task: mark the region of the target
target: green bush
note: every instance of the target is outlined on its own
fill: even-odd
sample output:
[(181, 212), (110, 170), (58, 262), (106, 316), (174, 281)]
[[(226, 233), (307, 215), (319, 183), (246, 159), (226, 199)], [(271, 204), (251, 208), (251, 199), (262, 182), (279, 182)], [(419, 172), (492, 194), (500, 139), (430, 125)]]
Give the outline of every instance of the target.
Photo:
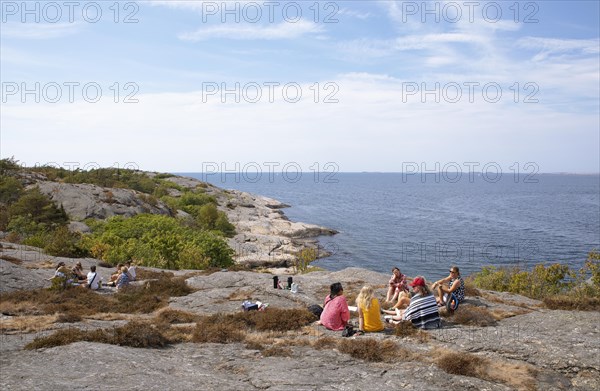
[(46, 240), (47, 244), (43, 247), (45, 252), (54, 256), (69, 257), (73, 258), (78, 257), (82, 257), (88, 255), (88, 252), (80, 247), (80, 242), (81, 234), (70, 232), (66, 226), (63, 226), (58, 228), (48, 235)]
[(479, 288), (498, 291), (505, 291), (522, 295), (532, 298), (541, 300), (553, 297), (564, 296), (577, 297), (581, 299), (592, 297), (600, 297), (600, 255), (594, 251), (589, 254), (587, 261), (580, 270), (573, 270), (566, 265), (554, 264), (547, 266), (541, 264), (535, 265), (531, 271), (522, 270), (518, 268), (498, 268), (493, 266), (485, 267), (478, 273), (470, 277), (473, 284)]
[(41, 193), (37, 187), (26, 191), (15, 203), (9, 207), (9, 215), (11, 220), (15, 217), (20, 216), (26, 218), (30, 221), (39, 224), (44, 224), (50, 226), (56, 226), (68, 223), (68, 217), (63, 208), (57, 208), (51, 200), (45, 195)]
[(13, 177), (4, 175), (0, 175), (0, 203), (7, 204), (5, 205), (11, 204), (18, 200), (22, 196), (23, 192), (23, 187), (20, 181)]
[(102, 224), (96, 224), (92, 235), (84, 239), (84, 245), (93, 255), (113, 264), (124, 260), (133, 258), (139, 261), (142, 265), (171, 269), (204, 269), (210, 267), (227, 267), (233, 264), (232, 256), (233, 252), (221, 237), (211, 232), (195, 230), (184, 226), (177, 219), (167, 216), (142, 214), (127, 219), (122, 217), (114, 217)]

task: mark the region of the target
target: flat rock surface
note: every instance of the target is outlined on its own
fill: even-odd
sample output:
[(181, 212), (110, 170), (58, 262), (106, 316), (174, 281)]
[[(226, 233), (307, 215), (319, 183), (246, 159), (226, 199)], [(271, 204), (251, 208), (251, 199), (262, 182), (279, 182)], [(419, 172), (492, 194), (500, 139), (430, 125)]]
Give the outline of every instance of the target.
[[(425, 332), (431, 337), (426, 342), (397, 337), (388, 331), (353, 338), (391, 339), (402, 347), (430, 360), (421, 361), (401, 360), (396, 363), (374, 363), (356, 359), (333, 348), (318, 350), (313, 347), (283, 343), (275, 348), (289, 349), (289, 356), (269, 357), (243, 344), (205, 344), (183, 343), (160, 349), (140, 349), (95, 343), (81, 342), (53, 348), (27, 351), (22, 348), (37, 336), (48, 335), (58, 329), (69, 327), (91, 329), (116, 327), (124, 324), (126, 320), (109, 321), (88, 319), (74, 324), (56, 323), (49, 328), (35, 332), (6, 331), (0, 334), (0, 389), (13, 390), (86, 389), (110, 390), (115, 389), (186, 390), (209, 389), (232, 390), (348, 390), (383, 389), (432, 390), (446, 389), (463, 390), (596, 390), (600, 388), (600, 336), (598, 312), (556, 311), (543, 308), (540, 302), (512, 294), (483, 291), (480, 296), (468, 297), (460, 308), (482, 307), (492, 312), (508, 314), (493, 326), (481, 327), (454, 324), (451, 318), (445, 318), (443, 329)], [(169, 307), (199, 314), (239, 312), (243, 300), (268, 302), (271, 308), (297, 308), (316, 303), (321, 304), (332, 282), (342, 282), (346, 296), (355, 296), (364, 284), (373, 285), (380, 300), (385, 294), (388, 275), (356, 268), (335, 272), (316, 272), (292, 277), (301, 289), (295, 294), (288, 290), (273, 289), (273, 275), (268, 273), (223, 271), (207, 275), (190, 275), (186, 282), (197, 290), (191, 295), (170, 299)], [(468, 353), (487, 359), (497, 367), (498, 376), (517, 378), (527, 368), (534, 369), (533, 384), (516, 387), (510, 383), (448, 374), (430, 362), (440, 350)], [(10, 275), (26, 274), (44, 279), (52, 275), (53, 269), (33, 268), (44, 261), (26, 248), (19, 248), (23, 259), (20, 265), (3, 260), (3, 282), (15, 280)], [(332, 332), (314, 324), (294, 336), (310, 340), (327, 336), (342, 340), (340, 332)], [(82, 261), (85, 271), (95, 260), (87, 259)], [(9, 321), (15, 318), (4, 313), (0, 321)], [(288, 275), (280, 272), (279, 277), (286, 284)], [(191, 271), (178, 271), (182, 276)]]

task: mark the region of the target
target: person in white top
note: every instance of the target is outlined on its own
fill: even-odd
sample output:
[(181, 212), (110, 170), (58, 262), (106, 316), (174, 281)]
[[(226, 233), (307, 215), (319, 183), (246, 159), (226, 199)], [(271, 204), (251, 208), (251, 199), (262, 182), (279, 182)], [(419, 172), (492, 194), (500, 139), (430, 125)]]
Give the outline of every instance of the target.
[(96, 271), (96, 267), (97, 266), (93, 265), (90, 267), (90, 271), (87, 275), (87, 280), (85, 286), (93, 290), (97, 290), (100, 288), (100, 284), (101, 278), (97, 272)]
[(127, 266), (131, 282), (136, 280), (136, 269), (134, 264), (129, 260), (130, 261), (127, 261), (125, 265)]

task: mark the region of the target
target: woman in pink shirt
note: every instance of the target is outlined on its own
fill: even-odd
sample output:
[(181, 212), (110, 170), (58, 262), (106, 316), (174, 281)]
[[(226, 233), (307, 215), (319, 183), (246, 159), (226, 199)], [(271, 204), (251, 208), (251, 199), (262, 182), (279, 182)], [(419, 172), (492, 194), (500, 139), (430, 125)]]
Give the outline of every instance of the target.
[(348, 322), (350, 317), (349, 311), (346, 299), (343, 295), (343, 288), (340, 282), (330, 285), (330, 294), (325, 299), (323, 311), (320, 318), (320, 323), (328, 329), (337, 331), (339, 330), (343, 330)]

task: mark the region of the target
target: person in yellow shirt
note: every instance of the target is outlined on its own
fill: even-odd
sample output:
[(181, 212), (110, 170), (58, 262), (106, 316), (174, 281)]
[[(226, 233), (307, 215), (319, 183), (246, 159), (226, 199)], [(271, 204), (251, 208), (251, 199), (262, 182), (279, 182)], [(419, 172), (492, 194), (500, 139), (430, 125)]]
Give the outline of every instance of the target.
[(356, 300), (357, 308), (358, 306), (359, 324), (359, 332), (375, 332), (384, 330), (384, 325), (381, 320), (379, 300), (374, 297), (374, 289), (370, 286), (364, 286), (361, 290)]

